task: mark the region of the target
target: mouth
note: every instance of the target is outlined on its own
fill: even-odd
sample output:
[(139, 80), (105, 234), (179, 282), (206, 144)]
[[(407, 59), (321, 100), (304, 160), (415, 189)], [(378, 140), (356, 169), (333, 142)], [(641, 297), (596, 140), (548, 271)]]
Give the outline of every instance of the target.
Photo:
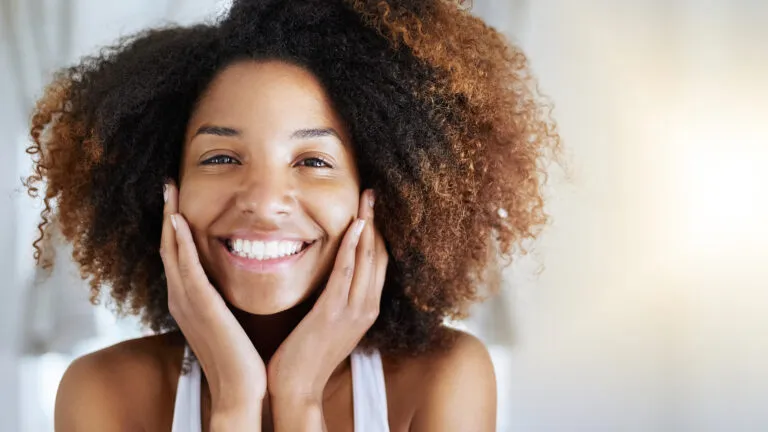
[(264, 241), (235, 238), (220, 239), (228, 252), (235, 257), (242, 259), (250, 260), (260, 262), (282, 261), (302, 254), (308, 248), (316, 242), (314, 241), (288, 241), (284, 240), (274, 241)]

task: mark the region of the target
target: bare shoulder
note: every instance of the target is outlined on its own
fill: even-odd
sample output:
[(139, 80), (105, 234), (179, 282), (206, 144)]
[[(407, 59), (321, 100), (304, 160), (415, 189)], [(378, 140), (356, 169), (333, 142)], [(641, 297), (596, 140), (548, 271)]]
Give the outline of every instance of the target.
[[(387, 384), (394, 394), (390, 402), (396, 412), (405, 413), (411, 406), (410, 413), (396, 416), (409, 419), (407, 429), (415, 431), (439, 430), (444, 431), (495, 431), (496, 407), (496, 382), (494, 369), (489, 352), (483, 343), (473, 335), (445, 327), (446, 336), (453, 342), (444, 347), (426, 354), (406, 359), (389, 360)], [(396, 399), (408, 401), (400, 407)]]
[(167, 411), (173, 404), (175, 382), (181, 369), (183, 346), (180, 338), (173, 333), (129, 340), (83, 356), (71, 363), (61, 380), (57, 394), (55, 412), (55, 428), (57, 432), (101, 430), (128, 430), (143, 429), (149, 424), (155, 425), (166, 421)]

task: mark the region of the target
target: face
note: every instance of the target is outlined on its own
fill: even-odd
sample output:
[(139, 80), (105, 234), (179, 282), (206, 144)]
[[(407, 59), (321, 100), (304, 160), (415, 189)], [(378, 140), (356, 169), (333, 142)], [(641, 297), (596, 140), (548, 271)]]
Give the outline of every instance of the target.
[(274, 314), (298, 305), (325, 283), (334, 262), (340, 240), (357, 214), (360, 184), (349, 137), (318, 80), (310, 73), (299, 67), (276, 61), (246, 61), (229, 66), (218, 74), (200, 101), (188, 124), (181, 166), (179, 208), (190, 224), (202, 265), (210, 279), (226, 300), (238, 309), (257, 315)]

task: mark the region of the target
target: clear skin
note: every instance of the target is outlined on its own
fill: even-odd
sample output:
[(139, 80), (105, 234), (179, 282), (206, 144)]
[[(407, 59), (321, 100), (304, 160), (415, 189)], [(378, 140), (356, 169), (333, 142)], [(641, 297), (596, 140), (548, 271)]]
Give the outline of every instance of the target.
[[(351, 430), (351, 381), (348, 356), (377, 317), (388, 259), (382, 238), (375, 228), (373, 191), (361, 191), (354, 155), (347, 133), (317, 79), (302, 68), (275, 61), (232, 64), (218, 75), (201, 100), (189, 122), (181, 165), (180, 185), (167, 184), (161, 253), (168, 280), (169, 308), (203, 368), (203, 429), (214, 431), (249, 430), (306, 431)], [(57, 396), (56, 431), (125, 430), (169, 430), (182, 348), (169, 336), (157, 336), (119, 344), (75, 361), (64, 376)], [(452, 349), (408, 358), (384, 359), (389, 419), (391, 430), (432, 431), (495, 430), (495, 380), (488, 353), (478, 340), (461, 333)], [(222, 241), (231, 237), (301, 239), (310, 246), (285, 267), (269, 271), (234, 260)], [(80, 406), (95, 407), (83, 415)]]
[[(179, 211), (188, 218), (203, 266), (226, 300), (239, 309), (251, 314), (270, 315), (284, 311), (307, 299), (328, 276), (341, 238), (357, 214), (360, 186), (354, 154), (345, 130), (322, 90), (309, 75), (301, 82), (286, 71), (287, 65), (243, 63), (227, 68), (215, 79), (189, 122), (180, 175)], [(269, 234), (315, 242), (304, 257), (289, 271), (267, 274), (241, 271), (228, 263), (220, 240), (240, 231)], [(298, 68), (290, 69), (293, 74), (309, 74)], [(260, 287), (256, 289), (242, 289), (249, 286)]]

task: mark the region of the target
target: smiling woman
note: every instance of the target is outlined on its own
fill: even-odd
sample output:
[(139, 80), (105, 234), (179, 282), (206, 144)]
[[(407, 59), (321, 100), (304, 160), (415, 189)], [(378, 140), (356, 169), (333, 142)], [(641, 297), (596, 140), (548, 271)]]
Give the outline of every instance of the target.
[(33, 195), (44, 184), (43, 230), (54, 213), (84, 275), (90, 278), (93, 297), (107, 289), (121, 312), (137, 313), (159, 335), (128, 341), (74, 361), (60, 383), (56, 409), (56, 430), (407, 430), (494, 430), (496, 385), (486, 349), (471, 336), (442, 327), (445, 318), (459, 318), (478, 297), (478, 285), (499, 251), (508, 260), (521, 240), (534, 237), (545, 220), (539, 182), (540, 161), (556, 154), (559, 140), (534, 90), (524, 55), (493, 30), (454, 3), (441, 0), (413, 1), (239, 0), (217, 24), (146, 31), (61, 72), (38, 103), (31, 129), (36, 166), (28, 185)]
[(355, 216), (361, 187), (353, 148), (342, 123), (317, 79), (304, 69), (283, 62), (246, 60), (229, 66), (214, 79), (190, 119), (180, 170), (180, 211), (190, 223), (203, 266), (227, 300), (240, 310), (259, 315), (274, 315), (306, 300), (328, 277), (341, 238)]

